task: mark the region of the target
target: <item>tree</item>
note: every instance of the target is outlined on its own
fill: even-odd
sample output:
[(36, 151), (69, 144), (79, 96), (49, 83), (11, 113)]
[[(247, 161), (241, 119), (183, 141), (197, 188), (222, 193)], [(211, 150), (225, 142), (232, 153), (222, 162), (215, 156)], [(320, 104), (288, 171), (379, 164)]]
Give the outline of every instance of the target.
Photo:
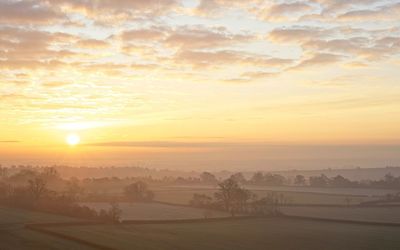
[(201, 180), (203, 183), (214, 184), (218, 182), (216, 176), (208, 172), (203, 172), (200, 176)]
[(71, 178), (66, 184), (66, 189), (65, 193), (74, 200), (77, 200), (81, 194), (82, 195), (84, 193), (84, 189), (79, 185), (79, 180), (76, 178)]
[(267, 196), (262, 198), (258, 200), (253, 201), (251, 204), (252, 209), (254, 214), (265, 215), (281, 215), (280, 206), (284, 204), (286, 199), (283, 195), (284, 194), (279, 194), (275, 192), (271, 192), (267, 194)]
[(309, 178), (309, 180), (310, 186), (321, 187), (327, 187), (329, 184), (330, 180), (326, 175), (322, 174), (320, 175), (322, 176), (313, 176)]
[(296, 175), (295, 180), (294, 178), (294, 183), (295, 185), (304, 186), (306, 184), (306, 180), (304, 176), (302, 175)]
[(8, 177), (8, 169), (6, 167), (2, 167), (0, 164), (0, 179), (4, 179)]
[(142, 181), (138, 181), (129, 185), (124, 188), (124, 195), (132, 201), (152, 201), (154, 197), (154, 193), (152, 191), (148, 190), (147, 184), (146, 183)]
[(208, 208), (209, 207), (212, 205), (212, 197), (208, 196), (204, 194), (199, 194), (195, 193), (190, 201), (190, 205), (194, 207)]
[(232, 174), (230, 178), (241, 184), (245, 184), (247, 181), (243, 174), (241, 172), (237, 172), (239, 173)]
[(348, 187), (352, 186), (352, 182), (349, 180), (340, 175), (336, 175), (338, 176), (333, 177), (330, 182), (332, 186), (337, 187)]
[(220, 190), (214, 194), (216, 200), (220, 201), (226, 211), (230, 212), (233, 217), (236, 212), (244, 211), (248, 201), (251, 197), (251, 192), (243, 188), (241, 188), (237, 181), (234, 180), (230, 178), (218, 184)]
[(45, 179), (40, 177), (35, 177), (35, 178), (28, 181), (28, 188), (30, 192), (35, 200), (39, 200), (48, 190), (47, 189), (47, 183)]
[(262, 184), (264, 180), (264, 176), (262, 172), (258, 172), (254, 173), (254, 174), (251, 179), (251, 182), (255, 184)]

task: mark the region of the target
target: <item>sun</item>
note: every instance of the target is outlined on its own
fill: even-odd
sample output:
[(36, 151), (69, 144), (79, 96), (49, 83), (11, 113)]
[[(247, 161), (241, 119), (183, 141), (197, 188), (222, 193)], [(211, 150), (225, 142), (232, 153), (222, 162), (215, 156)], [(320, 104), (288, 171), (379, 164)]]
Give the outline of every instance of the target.
[(80, 139), (79, 135), (75, 134), (68, 134), (66, 137), (66, 143), (71, 146), (76, 146), (78, 143), (79, 145)]

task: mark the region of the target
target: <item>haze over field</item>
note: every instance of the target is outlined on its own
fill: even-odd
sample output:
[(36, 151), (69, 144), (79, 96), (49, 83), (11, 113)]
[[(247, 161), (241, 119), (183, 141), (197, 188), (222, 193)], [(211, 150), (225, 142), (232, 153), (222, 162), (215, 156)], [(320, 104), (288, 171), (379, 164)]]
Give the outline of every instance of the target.
[(302, 1), (282, 1), (168, 0), (164, 1), (116, 0), (95, 1), (39, 0), (25, 1), (3, 0), (0, 4), (0, 158), (2, 164), (67, 164), (72, 166), (137, 165), (161, 168), (194, 169), (267, 170), (399, 166), (400, 112), (400, 40), (400, 1), (375, 0), (361, 1), (310, 0)]

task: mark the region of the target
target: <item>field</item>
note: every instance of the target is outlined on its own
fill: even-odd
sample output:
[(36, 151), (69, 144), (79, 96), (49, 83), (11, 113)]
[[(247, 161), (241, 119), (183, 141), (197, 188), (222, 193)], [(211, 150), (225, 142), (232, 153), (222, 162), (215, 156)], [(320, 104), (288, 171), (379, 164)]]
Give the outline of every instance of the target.
[[(361, 202), (374, 200), (376, 198), (364, 195), (357, 195), (353, 194), (348, 190), (346, 190), (347, 194), (326, 193), (319, 193), (318, 190), (314, 190), (310, 189), (306, 192), (301, 189), (303, 191), (279, 191), (282, 190), (286, 190), (285, 187), (281, 187), (282, 189), (275, 187), (261, 189), (254, 187), (250, 187), (250, 190), (259, 197), (265, 197), (269, 192), (273, 191), (283, 195), (287, 201), (288, 204), (292, 204), (337, 205), (358, 204)], [(193, 194), (196, 193), (205, 194), (212, 197), (217, 190), (212, 188), (206, 188), (174, 187), (164, 188), (166, 189), (158, 189), (154, 190), (155, 196), (155, 200), (175, 204), (183, 204), (187, 205), (192, 198)]]
[(286, 215), (292, 215), (319, 218), (338, 219), (360, 221), (377, 222), (400, 223), (400, 207), (283, 207), (282, 210)]
[(11, 208), (0, 207), (0, 250), (16, 250), (35, 249), (39, 250), (46, 249), (58, 249), (62, 250), (67, 249), (93, 249), (71, 241), (63, 240), (59, 238), (32, 231), (24, 228), (24, 224), (37, 223), (73, 222), (78, 220), (67, 217), (49, 214)]
[[(230, 215), (224, 212), (201, 209), (188, 207), (169, 205), (157, 203), (132, 203), (122, 202), (118, 204), (122, 211), (121, 220), (160, 220), (183, 219), (195, 219), (204, 218), (206, 213), (208, 217), (226, 217)], [(109, 209), (110, 205), (109, 203), (97, 202), (92, 202), (88, 203), (83, 203), (81, 204), (97, 210), (104, 209)]]
[(269, 218), (267, 219), (248, 219), (212, 222), (194, 223), (117, 225), (77, 226), (59, 227), (49, 228), (56, 232), (86, 240), (117, 249), (166, 250), (179, 250), (183, 249), (200, 250), (204, 249), (227, 250), (244, 249), (250, 250), (283, 249), (287, 250), (294, 249), (298, 250), (305, 249), (309, 250), (318, 249), (332, 250), (343, 249), (362, 250), (377, 249), (393, 250), (400, 248), (399, 227), (390, 227), (315, 221), (300, 220), (281, 218)]

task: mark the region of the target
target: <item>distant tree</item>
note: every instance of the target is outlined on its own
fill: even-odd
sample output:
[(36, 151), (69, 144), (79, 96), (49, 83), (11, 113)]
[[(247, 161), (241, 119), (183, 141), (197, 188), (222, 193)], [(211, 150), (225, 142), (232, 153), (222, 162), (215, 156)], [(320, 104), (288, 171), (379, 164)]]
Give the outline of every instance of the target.
[(124, 193), (126, 197), (132, 201), (152, 201), (154, 197), (154, 193), (148, 189), (148, 187), (146, 183), (142, 181), (138, 181), (129, 185), (124, 188)]
[(50, 181), (57, 180), (55, 179), (60, 179), (60, 176), (56, 168), (52, 167), (45, 167), (40, 174), (45, 180), (49, 182)]
[(304, 176), (302, 175), (296, 175), (295, 179), (294, 180), (294, 184), (299, 186), (303, 186), (306, 185), (306, 180)]
[(3, 168), (0, 164), (0, 179), (4, 179), (8, 177), (8, 168), (4, 167)]
[(114, 223), (119, 223), (121, 218), (122, 212), (122, 211), (119, 206), (118, 203), (114, 202), (110, 202), (110, 207), (108, 210), (102, 209), (100, 211), (98, 215), (99, 219), (105, 222)]
[(232, 174), (230, 178), (241, 184), (245, 184), (247, 181), (243, 174), (241, 172), (237, 172), (239, 173)]
[(84, 192), (84, 188), (79, 185), (79, 180), (76, 178), (71, 178), (70, 180), (66, 182), (66, 189), (65, 193), (74, 200), (78, 200), (79, 196), (83, 194)]
[(280, 215), (281, 213), (280, 207), (285, 204), (286, 199), (285, 198), (283, 194), (279, 194), (275, 192), (271, 192), (267, 194), (267, 196), (260, 199), (256, 200), (251, 203), (252, 211), (254, 214), (265, 215)]
[(319, 187), (327, 187), (329, 184), (330, 180), (326, 175), (322, 174), (319, 176), (311, 176), (309, 179), (310, 186)]
[(45, 179), (41, 177), (36, 177), (28, 181), (28, 188), (30, 192), (35, 200), (39, 200), (48, 190), (47, 189), (47, 183)]
[(262, 184), (264, 181), (264, 176), (262, 172), (255, 172), (250, 181), (255, 184)]
[(217, 178), (212, 174), (208, 172), (203, 172), (200, 176), (201, 180), (203, 183), (214, 184), (218, 182)]
[(247, 204), (247, 201), (251, 198), (251, 194), (247, 189), (241, 188), (237, 181), (229, 178), (218, 184), (220, 190), (214, 194), (215, 198), (223, 204), (223, 208), (227, 211), (233, 216), (238, 212), (243, 211)]
[(212, 197), (208, 196), (204, 194), (201, 194), (195, 193), (189, 203), (191, 204), (189, 205), (196, 207), (207, 208), (211, 206), (213, 201)]
[(340, 175), (338, 175), (334, 177), (330, 180), (330, 184), (335, 187), (350, 187), (352, 186), (352, 182), (349, 180)]
[(277, 174), (274, 174), (268, 173), (264, 175), (264, 184), (266, 185), (270, 185), (279, 186), (284, 184), (285, 182), (285, 177), (281, 175)]

